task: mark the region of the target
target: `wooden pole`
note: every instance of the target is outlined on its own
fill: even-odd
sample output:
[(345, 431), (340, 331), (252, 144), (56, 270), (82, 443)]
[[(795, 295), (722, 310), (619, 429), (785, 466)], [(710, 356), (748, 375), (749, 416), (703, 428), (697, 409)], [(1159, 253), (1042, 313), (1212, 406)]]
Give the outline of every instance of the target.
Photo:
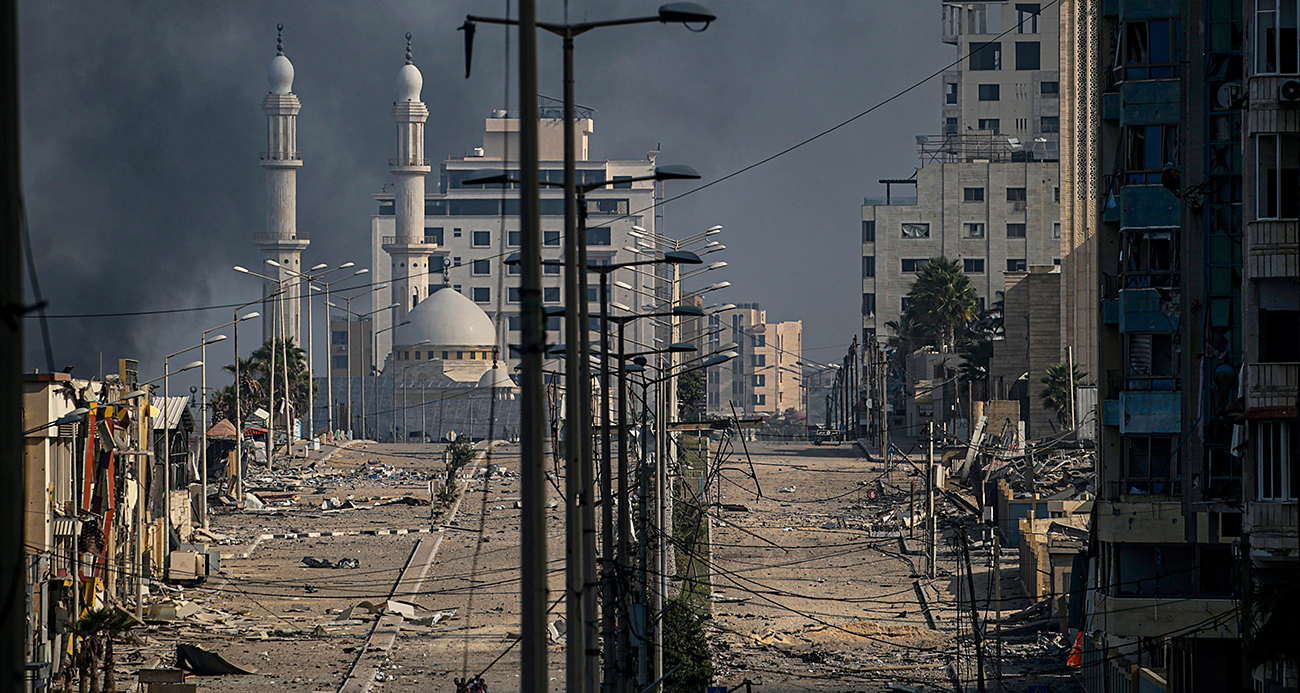
[(935, 475), (934, 466), (934, 429), (933, 420), (927, 423), (928, 438), (927, 445), (928, 449), (926, 471), (926, 506), (925, 510), (927, 565), (927, 575), (930, 579), (936, 576), (936, 565), (935, 531), (934, 512)]
[(961, 528), (961, 546), (964, 557), (966, 575), (970, 598), (973, 640), (976, 653), (977, 679), (977, 689), (979, 693), (986, 693), (984, 674), (982, 641), (973, 575), (970, 556), (968, 538), (964, 524)]

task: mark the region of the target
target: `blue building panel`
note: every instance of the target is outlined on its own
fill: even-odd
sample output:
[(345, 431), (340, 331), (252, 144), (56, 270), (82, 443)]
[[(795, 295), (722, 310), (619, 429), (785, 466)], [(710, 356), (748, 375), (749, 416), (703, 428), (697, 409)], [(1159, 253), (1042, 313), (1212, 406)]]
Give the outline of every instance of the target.
[(1119, 307), (1119, 302), (1116, 298), (1111, 300), (1103, 300), (1102, 303), (1103, 324), (1110, 325), (1118, 325), (1120, 312)]
[(1124, 21), (1178, 17), (1181, 11), (1181, 2), (1177, 0), (1119, 0), (1119, 13)]
[(1172, 79), (1170, 80), (1127, 81), (1122, 84), (1120, 95), (1122, 103), (1121, 126), (1176, 124), (1181, 120), (1181, 81)]
[(1153, 288), (1129, 288), (1120, 291), (1118, 303), (1118, 318), (1119, 332), (1125, 333), (1172, 332), (1177, 331), (1180, 321), (1179, 314), (1174, 310), (1162, 310), (1161, 292)]
[(1122, 418), (1122, 413), (1119, 400), (1105, 400), (1102, 402), (1103, 408), (1103, 425), (1108, 426), (1116, 426), (1120, 425)]
[(1178, 198), (1162, 185), (1155, 184), (1127, 185), (1123, 187), (1120, 197), (1120, 223), (1122, 228), (1167, 228), (1180, 226), (1181, 212)]
[(1110, 93), (1104, 93), (1101, 98), (1102, 112), (1102, 118), (1108, 120), (1117, 120), (1121, 117), (1120, 94), (1115, 91)]
[(1120, 392), (1120, 434), (1177, 434), (1181, 432), (1181, 392)]

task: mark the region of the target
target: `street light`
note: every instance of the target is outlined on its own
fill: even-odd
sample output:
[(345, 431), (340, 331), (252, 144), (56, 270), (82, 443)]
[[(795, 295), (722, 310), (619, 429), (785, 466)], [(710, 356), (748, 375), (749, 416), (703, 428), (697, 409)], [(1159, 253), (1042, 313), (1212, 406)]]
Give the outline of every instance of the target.
[[(374, 394), (375, 425), (373, 431), (377, 435), (379, 431), (379, 415), (378, 404), (379, 390), (378, 379), (379, 371), (377, 355), (377, 334), (411, 324), (411, 320), (405, 320), (397, 324), (378, 330), (372, 330), (372, 363), (370, 364)], [(393, 303), (388, 306), (372, 312), (370, 314), (398, 307), (399, 303)], [(363, 409), (363, 429), (364, 427), (364, 386), (362, 399)], [(394, 389), (396, 386), (396, 378), (394, 374)], [(395, 425), (395, 411), (393, 413)]]
[[(191, 362), (174, 372), (169, 370), (169, 362), (170, 358), (202, 347), (206, 344), (221, 341), (227, 338), (223, 335), (218, 335), (212, 339), (174, 353), (164, 357), (164, 374), (139, 386), (143, 387), (161, 379), (164, 383), (164, 406), (163, 410), (165, 435), (164, 474), (164, 482), (163, 489), (165, 517), (164, 530), (164, 537), (170, 537), (171, 529), (171, 459), (172, 455), (171, 446), (171, 429), (169, 422), (171, 407), (169, 392), (169, 379), (171, 375), (201, 367), (205, 364), (200, 360)], [(170, 553), (170, 538), (165, 543), (164, 557), (169, 557)], [(167, 568), (166, 559), (164, 565), (164, 573)]]
[[(406, 372), (412, 367), (420, 365), (419, 363), (414, 363), (402, 367), (403, 393), (403, 405), (402, 409), (403, 417), (402, 433), (406, 436), (407, 425), (406, 418), (406, 411), (408, 407), (408, 397), (406, 391)], [(395, 376), (390, 407), (391, 406), (394, 418), (394, 434), (395, 442), (397, 442), (396, 428), (396, 378)], [(416, 347), (430, 344), (432, 340), (426, 339), (409, 346)], [(394, 351), (394, 361), (396, 366), (396, 351)]]
[[(353, 438), (352, 384), (354, 360), (352, 350), (352, 317), (357, 315), (350, 310), (350, 300), (358, 299), (370, 294), (388, 287), (387, 282), (372, 287), (367, 290), (354, 296), (341, 296), (345, 306), (341, 307), (330, 301), (326, 301), (327, 306), (343, 310), (346, 316), (347, 328), (346, 350), (347, 356), (347, 383), (348, 429), (349, 438)], [(362, 395), (362, 409), (364, 413), (364, 390)], [(379, 311), (372, 311), (372, 314)]]
[(55, 420), (22, 432), (24, 437), (43, 430), (56, 426), (60, 426), (81, 420), (82, 416), (90, 411), (90, 408), (81, 407), (74, 409)]
[[(209, 423), (208, 415), (210, 400), (206, 383), (206, 365), (203, 365), (200, 391), (202, 395), (201, 415), (202, 419), (201, 448), (200, 454), (201, 496), (200, 505), (203, 527), (206, 531), (209, 527), (207, 497), (208, 460), (207, 455), (208, 442), (207, 438)], [(240, 322), (259, 317), (260, 312), (252, 312), (236, 319), (201, 332), (201, 351), (200, 360), (206, 364), (206, 347), (208, 343), (208, 334), (218, 329), (232, 325), (236, 325)], [(235, 355), (236, 362), (239, 357), (237, 349)], [(221, 340), (214, 338), (213, 342)]]
[[(327, 342), (327, 362), (326, 366), (327, 376), (327, 398), (326, 396), (328, 424), (331, 433), (335, 431), (332, 383), (333, 357), (332, 352), (332, 327), (329, 326), (328, 311), (327, 312), (327, 329), (330, 333), (331, 340)], [(358, 276), (369, 273), (369, 269), (363, 268), (357, 270), (350, 275), (328, 282), (309, 283), (309, 290), (325, 291), (325, 302), (327, 306), (330, 304), (331, 288), (333, 284)], [(339, 269), (352, 267), (355, 263), (350, 262), (342, 264)], [(311, 320), (311, 309), (310, 294), (308, 298), (309, 318), (309, 324)], [(350, 325), (347, 333), (350, 339)]]

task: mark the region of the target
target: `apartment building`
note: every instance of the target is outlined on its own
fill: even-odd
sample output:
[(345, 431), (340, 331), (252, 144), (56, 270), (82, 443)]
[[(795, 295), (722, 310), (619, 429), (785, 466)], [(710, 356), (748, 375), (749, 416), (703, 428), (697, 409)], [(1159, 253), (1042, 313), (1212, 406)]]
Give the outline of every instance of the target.
[[(881, 180), (887, 194), (882, 198), (865, 198), (862, 210), (862, 313), (864, 340), (892, 334), (884, 325), (898, 319), (915, 275), (930, 259), (942, 255), (961, 263), (985, 306), (996, 300), (1005, 285), (1004, 272), (1024, 271), (1031, 265), (1054, 265), (1060, 262), (1060, 245), (1058, 164), (1060, 133), (1059, 21), (1056, 4), (1004, 2), (942, 3), (942, 39), (965, 57), (958, 68), (944, 73), (942, 81), (940, 135), (917, 135), (919, 168), (911, 178)], [(895, 196), (896, 187), (907, 192)]]
[(1083, 631), (1083, 679), (1089, 691), (1244, 691), (1241, 613), (1242, 464), (1235, 425), (1244, 347), (1242, 312), (1242, 99), (1236, 98), (1242, 79), (1244, 16), (1234, 0), (1145, 0), (1095, 3), (1073, 17), (1096, 23), (1098, 47), (1092, 75), (1100, 86), (1096, 102), (1080, 105), (1100, 113), (1097, 248), (1101, 297), (1098, 350), (1102, 406), (1098, 444), (1094, 546)]
[(1295, 660), (1280, 656), (1279, 649), (1291, 623), (1281, 606), (1294, 599), (1300, 544), (1300, 471), (1297, 467), (1297, 390), (1300, 384), (1300, 270), (1297, 247), (1300, 206), (1300, 43), (1296, 34), (1300, 18), (1295, 0), (1246, 0), (1245, 5), (1244, 85), (1222, 87), (1224, 99), (1244, 103), (1241, 172), (1243, 178), (1241, 210), (1244, 224), (1241, 235), (1242, 301), (1241, 331), (1243, 368), (1236, 373), (1245, 379), (1244, 408), (1234, 429), (1247, 442), (1241, 453), (1243, 476), (1241, 487), (1246, 506), (1240, 545), (1250, 561), (1244, 568), (1243, 597), (1250, 606), (1243, 635), (1248, 650), (1257, 653), (1247, 662), (1255, 691), (1300, 691), (1300, 673)]
[(766, 311), (756, 303), (743, 303), (730, 310), (710, 314), (703, 322), (704, 354), (715, 351), (725, 344), (734, 343), (738, 356), (729, 362), (706, 369), (707, 395), (705, 413), (710, 416), (731, 416), (735, 406), (735, 413), (745, 416), (780, 416), (790, 410), (805, 412), (807, 404), (802, 381), (802, 321), (768, 322)]

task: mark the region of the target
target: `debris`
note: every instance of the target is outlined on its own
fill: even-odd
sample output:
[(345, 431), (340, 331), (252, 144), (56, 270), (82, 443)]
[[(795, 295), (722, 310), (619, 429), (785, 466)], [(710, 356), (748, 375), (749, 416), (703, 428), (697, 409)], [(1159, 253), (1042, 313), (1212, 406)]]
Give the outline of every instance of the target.
[(247, 510), (258, 511), (264, 510), (265, 504), (257, 496), (250, 492), (245, 494), (245, 507)]
[(360, 565), (359, 561), (354, 558), (342, 558), (334, 566), (335, 568), (346, 569), (358, 569)]
[(558, 507), (559, 503), (558, 499), (554, 498), (547, 502), (546, 507), (549, 508), (554, 508)]
[(724, 511), (739, 512), (749, 512), (749, 508), (743, 504), (727, 504), (723, 503), (721, 507)]
[[(336, 562), (312, 556), (306, 556), (301, 559), (302, 563), (311, 568), (356, 569), (360, 567), (359, 561), (354, 558), (343, 558)], [(314, 588), (307, 591), (316, 591)]]
[(547, 623), (548, 637), (551, 642), (559, 642), (563, 639), (567, 639), (565, 621), (561, 619)]
[(395, 505), (420, 506), (431, 506), (430, 500), (411, 496), (404, 496), (375, 504), (380, 506)]
[(308, 612), (311, 610), (309, 605), (303, 604), (291, 604), (285, 611), (299, 613), (304, 612)]
[(246, 671), (229, 663), (219, 655), (191, 645), (177, 644), (176, 659), (178, 666), (194, 675), (201, 676), (242, 675), (250, 675), (255, 672)]
[(779, 488), (779, 492), (784, 493), (794, 493), (797, 487), (792, 485), (793, 486)]
[(436, 625), (445, 620), (449, 620), (455, 617), (457, 610), (453, 609), (450, 610), (436, 612), (429, 616), (411, 620), (412, 625), (429, 627)]

